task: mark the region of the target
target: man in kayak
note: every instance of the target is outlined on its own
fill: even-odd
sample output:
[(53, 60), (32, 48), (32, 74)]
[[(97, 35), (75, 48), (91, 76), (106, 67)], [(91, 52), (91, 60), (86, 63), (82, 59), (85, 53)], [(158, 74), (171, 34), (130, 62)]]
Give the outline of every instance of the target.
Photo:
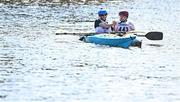
[(134, 24), (130, 22), (126, 21), (128, 20), (129, 13), (126, 11), (120, 11), (119, 13), (120, 21), (117, 23), (116, 24), (114, 27), (115, 32), (128, 32), (134, 30), (135, 30)]
[[(121, 32), (123, 33), (119, 35), (125, 34), (127, 34), (125, 33), (131, 31), (135, 30), (134, 24), (130, 22), (128, 22), (128, 18), (129, 14), (128, 11), (120, 11), (119, 13), (120, 21), (118, 23), (116, 22), (114, 27), (113, 27), (115, 32)], [(135, 39), (131, 45), (133, 46), (137, 46), (141, 48), (142, 42), (143, 41), (140, 41), (136, 39)]]
[(110, 33), (111, 31), (111, 27), (116, 24), (108, 24), (107, 20), (106, 22), (107, 14), (108, 14), (106, 10), (100, 10), (98, 13), (99, 19), (95, 20), (94, 26), (95, 28), (95, 32), (98, 33)]
[[(108, 14), (106, 10), (100, 10), (98, 13), (99, 18), (97, 20), (96, 19), (94, 23), (95, 33), (98, 34), (105, 33), (109, 33), (113, 30), (111, 30), (113, 25), (114, 27), (116, 23), (117, 22), (113, 22), (113, 24), (108, 24), (108, 22), (106, 20)], [(83, 41), (85, 36), (95, 35), (93, 34), (87, 34), (89, 35), (81, 36), (79, 40)]]

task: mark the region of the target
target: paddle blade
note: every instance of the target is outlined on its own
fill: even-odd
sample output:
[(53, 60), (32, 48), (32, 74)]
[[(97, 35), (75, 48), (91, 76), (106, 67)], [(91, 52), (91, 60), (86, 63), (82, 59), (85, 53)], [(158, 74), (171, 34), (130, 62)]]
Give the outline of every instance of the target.
[(161, 32), (148, 32), (145, 36), (147, 39), (152, 40), (162, 40), (163, 38), (163, 33)]

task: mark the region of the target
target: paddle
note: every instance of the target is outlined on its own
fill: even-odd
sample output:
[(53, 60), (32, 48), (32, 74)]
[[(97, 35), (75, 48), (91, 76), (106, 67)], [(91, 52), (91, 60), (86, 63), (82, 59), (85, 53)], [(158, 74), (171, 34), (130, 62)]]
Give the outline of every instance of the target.
[(75, 32), (77, 33), (73, 32), (75, 33), (67, 32), (63, 32), (65, 33), (56, 33), (56, 35), (73, 35), (86, 36), (94, 34), (95, 35), (97, 33), (93, 32), (83, 32), (85, 33), (81, 32)]
[(148, 32), (147, 34), (143, 35), (136, 35), (139, 37), (145, 37), (150, 40), (162, 40), (163, 38), (163, 33), (161, 32)]
[[(163, 33), (161, 32), (157, 32), (153, 31), (155, 32), (148, 32), (148, 33), (144, 35), (140, 35), (136, 34), (135, 35), (139, 37), (145, 37), (150, 40), (162, 40), (163, 38)], [(90, 33), (56, 33), (56, 35), (78, 35), (83, 36), (78, 40), (83, 40), (84, 38), (84, 36), (96, 35), (96, 33), (92, 33), (94, 32)], [(121, 32), (110, 32), (113, 34), (119, 34), (123, 32)], [(136, 33), (135, 31), (131, 32), (128, 32), (125, 34), (129, 34)], [(140, 32), (136, 32), (139, 33), (140, 33)], [(142, 31), (141, 34), (142, 33), (143, 33)]]
[[(163, 38), (163, 33), (161, 32), (148, 32), (148, 33), (144, 35), (140, 35), (136, 34), (137, 33), (133, 31), (134, 32), (129, 32), (125, 33), (125, 35), (134, 33), (134, 35), (138, 36), (139, 37), (145, 37), (150, 40), (162, 40)], [(138, 33), (145, 33), (143, 32), (137, 32)]]

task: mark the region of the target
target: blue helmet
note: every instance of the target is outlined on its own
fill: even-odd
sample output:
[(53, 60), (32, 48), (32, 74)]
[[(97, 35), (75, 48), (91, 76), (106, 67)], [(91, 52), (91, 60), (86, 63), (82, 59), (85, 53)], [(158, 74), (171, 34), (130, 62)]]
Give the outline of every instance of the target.
[(107, 15), (108, 14), (106, 10), (100, 10), (98, 13), (99, 16)]

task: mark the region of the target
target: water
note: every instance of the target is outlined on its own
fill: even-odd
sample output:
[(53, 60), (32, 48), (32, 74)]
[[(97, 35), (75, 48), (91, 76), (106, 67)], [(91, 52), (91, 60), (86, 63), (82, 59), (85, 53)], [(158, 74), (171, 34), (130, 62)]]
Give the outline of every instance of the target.
[[(180, 52), (180, 38), (179, 33), (180, 19), (180, 7), (179, 9), (180, 1), (174, 0), (131, 0), (127, 2), (115, 0), (117, 1), (108, 1), (108, 3), (101, 5), (70, 5), (70, 7), (65, 6), (59, 7), (39, 6), (33, 5), (29, 6), (3, 5), (0, 6), (0, 84), (0, 102), (24, 101), (28, 102), (37, 101), (44, 101), (51, 102), (55, 101), (62, 102), (180, 102), (180, 74), (179, 76), (180, 68), (179, 60)], [(81, 21), (84, 23), (93, 23), (92, 21), (97, 18), (96, 12), (101, 6), (106, 7), (109, 13), (108, 18), (111, 21), (118, 18), (117, 14), (121, 9), (130, 11), (130, 18), (135, 24), (137, 30), (148, 31), (162, 31), (164, 34), (164, 39), (161, 41), (152, 41), (142, 38), (143, 42), (142, 49), (132, 47), (129, 49), (118, 48), (84, 43), (78, 40), (79, 36), (65, 35), (55, 35), (56, 30), (58, 30), (61, 24), (70, 23), (78, 23)], [(68, 30), (71, 31), (72, 27)]]

